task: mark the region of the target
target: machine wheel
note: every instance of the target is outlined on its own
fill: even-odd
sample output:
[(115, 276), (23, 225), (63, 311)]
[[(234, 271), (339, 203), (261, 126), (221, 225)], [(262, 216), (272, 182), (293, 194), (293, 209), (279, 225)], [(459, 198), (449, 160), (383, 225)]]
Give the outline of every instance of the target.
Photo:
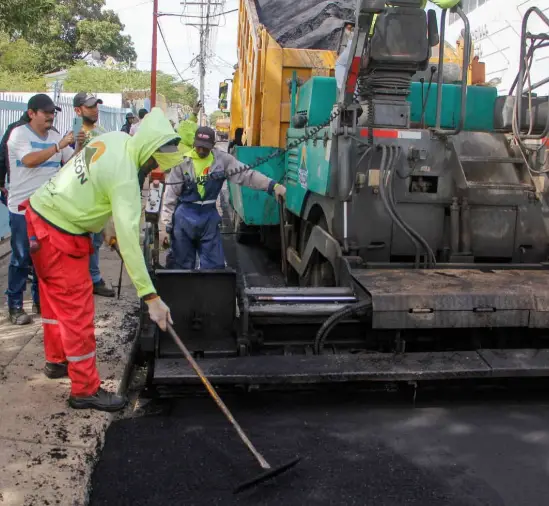
[[(299, 280), (300, 286), (307, 287), (331, 287), (336, 285), (334, 269), (328, 259), (327, 259), (316, 251), (312, 255), (309, 265)], [(302, 256), (313, 228), (316, 224), (303, 220), (301, 223), (301, 228), (299, 238), (299, 252)], [(326, 230), (328, 230), (326, 219), (323, 215), (317, 225)]]

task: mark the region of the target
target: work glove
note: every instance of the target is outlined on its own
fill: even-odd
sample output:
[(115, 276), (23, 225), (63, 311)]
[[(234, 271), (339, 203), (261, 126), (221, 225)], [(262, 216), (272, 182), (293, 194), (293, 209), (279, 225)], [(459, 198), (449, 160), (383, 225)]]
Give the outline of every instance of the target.
[(102, 233), (104, 242), (110, 247), (117, 243), (116, 232), (114, 224), (112, 217), (111, 217), (106, 224)]
[(193, 113), (196, 115), (198, 115), (202, 107), (202, 105), (200, 101), (198, 101), (193, 108)]
[(285, 200), (286, 194), (286, 187), (280, 184), (276, 184), (274, 187), (274, 193), (277, 201), (282, 202), (280, 201)]
[(150, 318), (153, 321), (159, 326), (161, 330), (166, 331), (167, 329), (167, 324), (169, 323), (173, 325), (170, 310), (166, 304), (162, 300), (159, 296), (153, 298), (145, 301), (147, 305)]

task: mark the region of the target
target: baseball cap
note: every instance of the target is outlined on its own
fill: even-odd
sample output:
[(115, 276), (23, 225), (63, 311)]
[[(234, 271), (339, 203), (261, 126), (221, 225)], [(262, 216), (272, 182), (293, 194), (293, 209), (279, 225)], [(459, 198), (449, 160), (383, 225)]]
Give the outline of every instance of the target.
[(135, 117), (133, 113), (130, 112), (126, 114), (126, 119), (130, 119)]
[(44, 94), (36, 94), (30, 98), (28, 102), (27, 109), (38, 110), (42, 110), (46, 112), (54, 112), (54, 110), (61, 111), (61, 108), (55, 105), (53, 101), (48, 95)]
[(196, 147), (203, 147), (209, 149), (213, 149), (215, 142), (215, 133), (213, 129), (209, 127), (199, 127), (196, 132), (195, 136), (194, 145)]
[(86, 93), (82, 92), (75, 95), (73, 102), (73, 107), (79, 107), (83, 106), (88, 107), (92, 107), (99, 103), (99, 104), (103, 104), (103, 100), (99, 99), (94, 95), (90, 93)]

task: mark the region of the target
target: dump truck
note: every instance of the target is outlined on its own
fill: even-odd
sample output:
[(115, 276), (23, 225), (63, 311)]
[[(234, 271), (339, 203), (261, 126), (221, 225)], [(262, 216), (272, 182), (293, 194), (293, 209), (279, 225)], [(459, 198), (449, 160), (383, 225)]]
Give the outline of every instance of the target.
[(222, 142), (227, 141), (229, 137), (230, 123), (230, 118), (220, 118), (215, 122), (216, 138), (217, 142)]
[[(258, 227), (277, 225), (284, 286), (258, 285), (237, 268), (218, 271), (153, 271), (158, 292), (171, 308), (176, 329), (186, 340), (213, 383), (248, 386), (292, 386), (344, 382), (413, 382), (462, 379), (496, 380), (501, 378), (549, 375), (549, 236), (546, 145), (549, 128), (549, 97), (538, 97), (527, 79), (534, 52), (549, 41), (549, 20), (536, 6), (526, 12), (522, 29), (520, 71), (511, 95), (498, 96), (496, 88), (469, 84), (472, 42), (468, 18), (459, 6), (452, 9), (463, 22), (463, 56), (459, 83), (444, 82), (446, 9), (442, 13), (440, 31), (435, 11), (423, 11), (420, 0), (392, 0), (390, 7), (380, 0), (356, 0), (351, 23), (342, 15), (338, 29), (350, 25), (347, 39), (324, 29), (338, 25), (322, 19), (328, 7), (321, 2), (319, 22), (326, 40), (351, 45), (340, 85), (332, 75), (338, 49), (280, 48), (281, 33), (278, 42), (259, 21), (258, 4), (241, 1), (239, 55), (246, 60), (233, 86), (233, 98), (239, 103), (247, 142), (234, 151), (245, 167), (263, 171), (287, 186), (285, 203), (274, 202), (271, 197), (231, 190), (231, 204), (240, 218), (252, 217)], [(150, 358), (150, 385), (199, 382), (168, 335), (147, 323), (145, 316), (140, 348)], [(435, 79), (420, 77), (430, 68), (434, 47), (439, 50)], [(548, 32), (530, 33), (531, 17), (541, 18)], [(243, 103), (247, 100), (262, 104), (259, 110)]]

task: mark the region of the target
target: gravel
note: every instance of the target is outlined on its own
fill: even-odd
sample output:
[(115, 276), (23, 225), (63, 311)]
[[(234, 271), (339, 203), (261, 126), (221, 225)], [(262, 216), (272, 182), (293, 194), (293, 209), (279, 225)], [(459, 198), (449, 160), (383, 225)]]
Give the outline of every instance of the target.
[(305, 49), (337, 50), (342, 27), (345, 21), (354, 19), (355, 0), (320, 1), (316, 0), (256, 0), (256, 5), (260, 21), (282, 47)]

